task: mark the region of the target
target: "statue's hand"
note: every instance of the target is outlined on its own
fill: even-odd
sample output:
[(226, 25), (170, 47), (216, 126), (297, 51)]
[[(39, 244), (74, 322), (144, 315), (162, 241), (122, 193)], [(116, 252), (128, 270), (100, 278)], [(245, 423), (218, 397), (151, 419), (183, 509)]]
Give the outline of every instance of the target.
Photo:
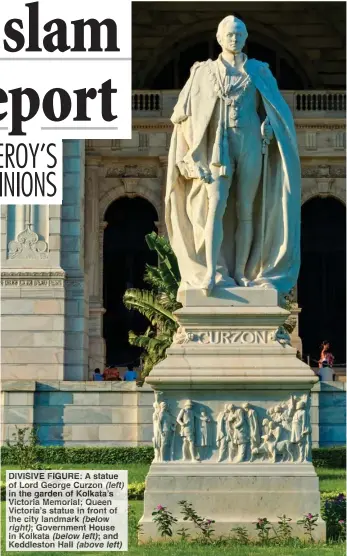
[(208, 184), (212, 183), (212, 176), (210, 170), (202, 167), (203, 166), (197, 166), (198, 173), (201, 180)]
[(269, 144), (274, 134), (273, 135), (273, 130), (271, 126), (268, 118), (266, 118), (262, 124), (261, 127), (261, 134), (264, 141), (268, 144)]

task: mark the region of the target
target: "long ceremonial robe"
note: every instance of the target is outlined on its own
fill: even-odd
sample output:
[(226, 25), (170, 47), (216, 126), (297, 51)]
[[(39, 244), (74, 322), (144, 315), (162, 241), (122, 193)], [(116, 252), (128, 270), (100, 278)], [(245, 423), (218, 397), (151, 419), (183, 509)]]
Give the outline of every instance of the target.
[[(208, 61), (193, 65), (190, 77), (180, 94), (171, 119), (174, 125), (168, 160), (165, 219), (171, 244), (178, 259), (182, 279), (181, 290), (187, 285), (199, 286), (206, 273), (205, 240), (205, 229), (208, 207), (206, 184), (201, 178), (201, 169), (207, 170), (220, 166), (220, 175), (227, 176), (230, 165), (229, 149), (219, 120), (216, 137), (211, 137), (211, 119), (223, 111), (218, 108), (222, 102), (223, 93), (216, 77), (217, 61)], [(267, 115), (275, 135), (270, 144), (265, 207), (265, 227), (263, 272), (260, 274), (262, 196), (263, 188), (260, 182), (254, 206), (253, 225), (253, 241), (246, 269), (246, 277), (253, 281), (253, 285), (260, 285), (266, 281), (282, 293), (287, 293), (296, 284), (300, 262), (300, 227), (301, 171), (294, 122), (290, 109), (279, 92), (277, 84), (267, 64), (248, 58), (243, 68), (260, 94)], [(228, 277), (233, 277), (235, 262), (235, 235), (237, 223), (235, 177), (234, 173), (223, 221), (224, 236), (217, 268), (216, 283), (228, 285)]]

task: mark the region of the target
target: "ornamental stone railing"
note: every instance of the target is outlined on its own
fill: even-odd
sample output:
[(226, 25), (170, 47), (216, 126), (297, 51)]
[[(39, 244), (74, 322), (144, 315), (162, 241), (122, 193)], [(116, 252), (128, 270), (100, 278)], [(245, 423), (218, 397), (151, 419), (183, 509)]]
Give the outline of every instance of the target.
[[(345, 118), (346, 112), (346, 95), (344, 91), (300, 91), (284, 90), (282, 94), (292, 111), (295, 118)], [(138, 90), (133, 92), (132, 97), (132, 109), (134, 118), (167, 118), (171, 116), (174, 106), (177, 101), (179, 91), (175, 90)]]

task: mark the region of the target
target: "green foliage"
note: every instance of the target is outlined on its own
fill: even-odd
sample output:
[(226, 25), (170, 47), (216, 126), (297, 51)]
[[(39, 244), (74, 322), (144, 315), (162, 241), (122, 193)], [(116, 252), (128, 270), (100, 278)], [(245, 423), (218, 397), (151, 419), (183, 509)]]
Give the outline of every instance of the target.
[[(154, 457), (154, 452), (152, 446), (144, 447), (123, 447), (115, 446), (87, 447), (43, 446), (35, 446), (35, 455), (37, 463), (56, 464), (66, 464), (68, 463), (81, 465), (98, 464), (110, 464), (113, 469), (115, 464), (145, 463), (150, 464)], [(14, 452), (9, 447), (5, 446), (1, 449), (2, 461), (2, 465), (18, 465), (18, 461)]]
[(261, 544), (266, 544), (269, 540), (269, 533), (271, 529), (271, 524), (266, 517), (262, 518), (258, 518), (256, 522), (254, 522), (258, 534), (258, 538)]
[(318, 522), (319, 514), (313, 514), (309, 513), (304, 515), (302, 519), (297, 521), (297, 525), (298, 524), (302, 525), (305, 530), (305, 535), (307, 535), (310, 542), (314, 543), (314, 539), (313, 536), (314, 530), (318, 525), (317, 520)]
[(191, 504), (186, 501), (177, 502), (181, 508), (181, 512), (183, 515), (183, 521), (191, 521), (196, 527), (199, 531), (201, 536), (199, 540), (205, 543), (212, 543), (212, 535), (214, 531), (212, 527), (215, 521), (210, 519), (199, 516)]
[(129, 331), (129, 343), (142, 349), (146, 352), (143, 361), (142, 377), (147, 376), (154, 366), (164, 359), (168, 348), (172, 342), (173, 337), (178, 325), (173, 312), (182, 306), (176, 300), (177, 292), (180, 281), (180, 275), (177, 260), (168, 241), (164, 238), (153, 232), (145, 237), (149, 248), (158, 254), (159, 262), (159, 267), (147, 265), (144, 279), (151, 286), (151, 290), (128, 289), (124, 294), (123, 301), (128, 310), (137, 310), (148, 319), (150, 324), (145, 333), (138, 336), (133, 331)]
[[(91, 463), (100, 464), (107, 464), (122, 463), (126, 464), (135, 463), (151, 464), (154, 457), (154, 451), (152, 446), (130, 447), (108, 446), (90, 446), (76, 447), (54, 446), (40, 446), (35, 444), (34, 449), (35, 457), (37, 462), (51, 464), (64, 464), (68, 463), (79, 464), (87, 464)], [(313, 463), (315, 467), (321, 467), (345, 469), (346, 451), (346, 447), (334, 447), (330, 448), (313, 448)], [(6, 445), (1, 447), (2, 465), (8, 465), (10, 464), (19, 465), (16, 454), (10, 446)], [(340, 494), (336, 491), (336, 495)]]
[(152, 513), (153, 518), (153, 522), (156, 523), (158, 531), (160, 532), (161, 536), (165, 538), (168, 537), (172, 537), (173, 533), (173, 525), (178, 521), (166, 507), (159, 504)]
[(128, 497), (129, 499), (138, 500), (142, 500), (144, 496), (145, 486), (145, 482), (136, 482), (132, 483), (128, 483)]
[(324, 494), (321, 495), (322, 513), (322, 517), (326, 522), (328, 539), (335, 540), (345, 540), (346, 514), (346, 497), (344, 493), (329, 493), (328, 495)]
[(248, 528), (240, 526), (232, 529), (232, 531), (234, 534), (232, 538), (237, 543), (245, 545), (245, 544), (249, 544), (250, 541), (247, 529)]
[(37, 461), (36, 450), (38, 443), (37, 429), (35, 427), (30, 429), (29, 427), (23, 428), (16, 427), (16, 432), (12, 434), (12, 442), (6, 439), (6, 447), (10, 454), (12, 461), (22, 469), (37, 469)]
[(312, 448), (312, 455), (313, 463), (315, 467), (333, 468), (346, 469), (346, 446), (337, 446), (336, 447), (318, 448)]
[(290, 524), (291, 520), (293, 519), (289, 518), (284, 514), (282, 516), (278, 516), (279, 521), (278, 522), (278, 527), (276, 531), (278, 538), (281, 542), (288, 542), (292, 537), (292, 528)]

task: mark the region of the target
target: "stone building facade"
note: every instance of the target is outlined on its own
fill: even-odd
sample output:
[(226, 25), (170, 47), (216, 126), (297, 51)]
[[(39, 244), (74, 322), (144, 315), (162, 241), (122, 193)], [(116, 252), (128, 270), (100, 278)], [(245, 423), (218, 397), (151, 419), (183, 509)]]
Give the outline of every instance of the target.
[[(189, 74), (189, 68), (195, 60), (215, 55), (216, 47), (214, 34), (218, 23), (228, 12), (229, 7), (217, 2), (136, 2), (133, 6), (133, 134), (131, 140), (106, 140), (64, 141), (63, 206), (1, 207), (2, 380), (11, 382), (13, 389), (26, 394), (24, 382), (14, 385), (14, 381), (35, 381), (39, 384), (49, 383), (60, 392), (60, 380), (74, 391), (76, 382), (89, 380), (92, 369), (129, 360), (127, 352), (122, 352), (121, 361), (107, 354), (119, 325), (107, 320), (111, 308), (106, 296), (105, 245), (113, 208), (125, 199), (144, 200), (148, 205), (138, 205), (138, 214), (152, 210), (148, 218), (157, 232), (165, 235), (164, 204), (167, 159), (172, 127), (169, 119), (180, 88)], [(249, 34), (249, 55), (269, 62), (294, 116), (302, 165), (302, 207), (316, 199), (332, 201), (331, 210), (341, 213), (340, 219), (345, 219), (345, 66), (344, 11), (340, 2), (299, 3), (283, 2), (235, 2), (233, 12), (246, 22)], [(123, 275), (123, 285), (118, 285), (115, 307), (120, 307), (122, 291), (129, 285), (139, 286), (138, 280), (131, 277), (136, 259), (144, 253), (135, 250), (129, 276)], [(122, 259), (115, 259), (107, 271), (109, 282), (117, 278)], [(314, 294), (324, 297), (327, 307), (331, 306), (330, 287), (326, 282)], [(304, 328), (310, 336), (310, 315), (317, 326), (316, 314), (305, 311)], [(117, 235), (109, 234), (108, 244), (127, 241), (118, 228)], [(302, 331), (297, 327), (293, 334), (293, 342), (301, 350)], [(339, 237), (331, 238), (331, 250), (338, 243), (345, 250), (345, 240)], [(7, 425), (26, 422), (25, 411), (21, 420), (17, 413), (16, 421), (7, 418)], [(133, 217), (132, 229), (138, 228), (137, 217)], [(294, 294), (300, 305), (300, 286)], [(344, 335), (344, 331), (337, 328), (336, 338)], [(339, 297), (333, 307), (342, 306)], [(105, 342), (105, 325), (109, 334)]]

